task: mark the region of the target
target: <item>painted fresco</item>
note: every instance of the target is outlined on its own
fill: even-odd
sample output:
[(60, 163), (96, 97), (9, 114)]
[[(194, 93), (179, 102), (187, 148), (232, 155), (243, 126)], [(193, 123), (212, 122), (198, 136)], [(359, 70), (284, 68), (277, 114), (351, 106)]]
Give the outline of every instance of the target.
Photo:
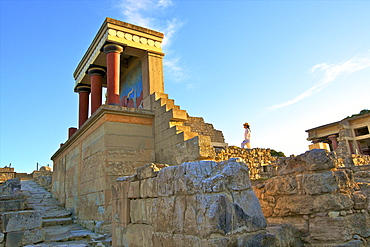
[(126, 107), (139, 108), (143, 108), (143, 97), (142, 78), (142, 74), (141, 63), (139, 62), (126, 76), (123, 80), (121, 85), (120, 100), (120, 105)]

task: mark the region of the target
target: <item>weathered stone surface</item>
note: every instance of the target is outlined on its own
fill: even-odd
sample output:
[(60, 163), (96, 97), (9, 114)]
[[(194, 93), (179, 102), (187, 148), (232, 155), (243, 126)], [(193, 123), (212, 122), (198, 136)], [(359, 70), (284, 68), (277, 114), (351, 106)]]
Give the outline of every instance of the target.
[[(123, 236), (122, 237), (122, 242), (118, 245), (116, 246), (128, 246), (126, 247), (135, 246), (149, 246), (147, 247), (153, 246), (152, 241), (153, 227), (149, 225), (141, 224), (132, 224), (128, 225), (126, 230)], [(153, 245), (156, 246), (158, 245)]]
[(240, 148), (235, 146), (231, 146), (223, 149), (216, 149), (217, 155), (215, 158), (216, 161), (223, 161), (228, 160), (232, 158), (240, 158), (249, 166), (249, 171), (250, 179), (254, 180), (259, 179), (265, 179), (270, 178), (275, 175), (275, 167), (273, 164), (277, 159), (276, 157), (272, 157), (269, 149), (263, 149), (259, 148), (249, 149)]
[(32, 210), (28, 210), (30, 211), (7, 212), (2, 214), (1, 217), (1, 229), (3, 233), (18, 231), (22, 231), (29, 230), (37, 228), (41, 228), (42, 224), (42, 216), (40, 212)]
[(360, 191), (355, 191), (352, 196), (353, 196), (354, 204), (354, 209), (367, 209), (369, 205), (369, 199), (365, 194)]
[(34, 178), (34, 182), (35, 181), (43, 187), (48, 191), (51, 191), (52, 181), (52, 176), (40, 176), (36, 178)]
[(298, 192), (298, 184), (294, 176), (286, 176), (282, 177), (278, 176), (270, 179), (265, 185), (266, 191), (266, 195), (282, 195), (297, 194)]
[(332, 193), (337, 191), (340, 189), (334, 173), (330, 171), (325, 172), (313, 174), (303, 174), (301, 178), (302, 178), (301, 183), (302, 189), (305, 195), (306, 194), (313, 195), (317, 194), (328, 193)]
[(143, 198), (152, 197), (150, 198), (156, 197), (158, 196), (157, 187), (157, 180), (154, 178), (150, 178), (143, 180), (140, 184), (140, 197)]
[(41, 229), (33, 229), (35, 230), (18, 231), (14, 232), (10, 232), (6, 234), (6, 246), (24, 246), (26, 245), (38, 243), (44, 241), (43, 232)]
[(329, 153), (323, 150), (313, 150), (299, 156), (279, 159), (277, 171), (279, 175), (263, 182), (255, 183), (254, 188), (258, 197), (261, 201), (261, 205), (269, 223), (289, 223), (300, 230), (302, 239), (307, 244), (312, 244), (316, 246), (357, 246), (358, 241), (352, 242), (354, 235), (362, 236), (358, 239), (363, 243), (370, 234), (369, 225), (370, 217), (368, 212), (370, 193), (370, 186), (367, 182), (356, 183), (352, 171), (362, 171), (369, 172), (366, 167), (362, 168), (350, 167), (341, 168), (341, 162), (337, 160), (334, 153)]
[(354, 188), (355, 186), (354, 178), (353, 173), (351, 170), (343, 169), (341, 169), (333, 172), (338, 182), (338, 186), (339, 186), (341, 190), (350, 190)]
[(305, 171), (311, 171), (326, 170), (338, 167), (339, 165), (336, 159), (334, 154), (321, 149), (316, 149), (309, 151), (296, 157), (291, 157), (283, 159), (279, 159), (277, 173), (279, 175), (284, 175), (304, 172)]
[(0, 187), (0, 194), (3, 195), (14, 195), (18, 193), (21, 189), (20, 179), (18, 178), (12, 178), (14, 179), (9, 179), (4, 182)]
[(344, 242), (349, 240), (353, 237), (348, 227), (346, 218), (342, 217), (337, 217), (333, 218), (329, 217), (316, 217), (310, 220), (309, 225), (310, 237), (315, 240), (326, 241), (339, 242)]
[(25, 199), (17, 199), (15, 200), (0, 200), (0, 212), (18, 211), (26, 209), (25, 208)]
[(135, 200), (131, 200), (130, 203), (130, 215), (131, 223), (136, 224), (151, 224), (152, 222), (151, 223), (152, 217), (151, 219), (153, 204), (153, 200), (147, 199), (139, 199)]
[[(113, 236), (113, 242), (127, 246), (128, 242), (131, 246), (142, 245), (137, 241), (148, 241), (148, 246), (194, 246), (224, 246), (224, 244), (232, 244), (237, 242), (233, 235), (242, 233), (251, 235), (251, 241), (264, 242), (260, 239), (275, 239), (271, 234), (260, 238), (257, 233), (265, 230), (266, 224), (259, 202), (252, 190), (249, 178), (248, 167), (239, 158), (234, 158), (227, 161), (220, 162), (210, 161), (187, 162), (180, 166), (165, 167), (159, 171), (157, 176), (148, 175), (136, 176), (139, 180), (125, 181), (117, 184), (129, 183), (127, 188), (141, 187), (140, 197), (134, 197), (128, 193), (126, 197), (129, 202), (130, 223), (126, 226), (152, 236), (150, 242), (148, 235), (146, 240), (141, 235), (133, 236), (129, 231), (121, 232), (119, 219), (115, 219), (125, 208), (116, 203), (113, 210), (113, 232), (124, 236)], [(125, 199), (114, 185), (113, 202)], [(150, 228), (151, 234), (143, 228)], [(157, 188), (159, 193), (153, 193)], [(244, 239), (241, 243), (248, 243)], [(144, 170), (150, 166), (145, 166)]]
[(169, 166), (167, 165), (160, 164), (150, 163), (152, 164), (147, 164), (141, 167), (139, 167), (136, 169), (137, 173), (137, 178), (141, 180), (142, 179), (150, 178), (158, 176), (157, 175), (158, 171), (165, 167)]

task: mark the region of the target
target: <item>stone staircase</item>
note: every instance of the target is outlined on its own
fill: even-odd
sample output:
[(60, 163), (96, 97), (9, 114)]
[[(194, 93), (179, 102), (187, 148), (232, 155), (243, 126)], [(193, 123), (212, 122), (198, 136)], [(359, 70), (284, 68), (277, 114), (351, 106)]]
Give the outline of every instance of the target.
[(52, 197), (52, 194), (39, 185), (33, 180), (26, 181), (21, 181), (21, 188), (22, 192), (26, 197), (26, 203), (29, 208), (41, 212), (42, 216), (42, 229), (44, 238), (44, 242), (33, 245), (26, 245), (29, 247), (33, 246), (37, 247), (56, 246), (72, 246), (76, 247), (97, 246), (111, 246), (111, 242), (107, 235), (102, 235), (96, 234), (86, 229), (79, 225), (74, 223), (70, 212), (60, 205), (56, 199)]
[(189, 160), (194, 160), (212, 158), (216, 155), (213, 147), (221, 146), (223, 147), (228, 145), (224, 143), (223, 132), (215, 130), (211, 124), (206, 124), (202, 118), (198, 118), (190, 117), (186, 111), (181, 109), (172, 99), (169, 99), (167, 94), (161, 93), (155, 93), (151, 95), (152, 109), (155, 113), (154, 121), (156, 162), (161, 163), (181, 164), (183, 162)]

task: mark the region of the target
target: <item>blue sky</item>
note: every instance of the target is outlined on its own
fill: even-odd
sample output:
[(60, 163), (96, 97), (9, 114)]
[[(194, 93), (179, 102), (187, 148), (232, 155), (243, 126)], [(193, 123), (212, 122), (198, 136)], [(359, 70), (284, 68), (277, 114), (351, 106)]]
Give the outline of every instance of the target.
[(72, 75), (77, 65), (106, 17), (144, 26), (165, 33), (166, 39), (163, 49), (165, 53), (165, 93), (192, 116), (202, 117), (216, 128), (223, 131), (227, 144), (239, 146), (243, 136), (243, 122), (249, 122), (252, 130), (252, 147), (271, 148), (286, 154), (301, 154), (307, 150), (309, 144), (305, 130), (328, 123), (338, 121), (361, 110), (370, 108), (370, 1), (184, 1), (166, 0), (36, 1), (0, 0), (0, 15), (0, 167), (11, 164), (19, 172), (32, 172), (38, 163), (42, 165), (52, 164), (50, 158), (62, 143), (66, 141), (68, 129), (77, 125), (77, 94), (73, 92), (74, 81)]

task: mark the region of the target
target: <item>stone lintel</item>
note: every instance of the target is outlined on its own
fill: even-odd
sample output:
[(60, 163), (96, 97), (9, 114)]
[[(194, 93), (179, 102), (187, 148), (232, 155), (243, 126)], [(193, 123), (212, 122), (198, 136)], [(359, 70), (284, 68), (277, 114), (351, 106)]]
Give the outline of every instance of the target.
[(161, 45), (162, 46), (163, 33), (152, 30), (109, 18), (106, 18), (98, 32), (77, 67), (73, 75), (77, 85), (79, 83), (89, 84), (89, 81), (85, 72), (87, 71), (91, 64), (102, 66), (105, 66), (105, 55), (101, 50), (106, 43), (114, 43), (119, 45), (160, 54), (163, 56)]

